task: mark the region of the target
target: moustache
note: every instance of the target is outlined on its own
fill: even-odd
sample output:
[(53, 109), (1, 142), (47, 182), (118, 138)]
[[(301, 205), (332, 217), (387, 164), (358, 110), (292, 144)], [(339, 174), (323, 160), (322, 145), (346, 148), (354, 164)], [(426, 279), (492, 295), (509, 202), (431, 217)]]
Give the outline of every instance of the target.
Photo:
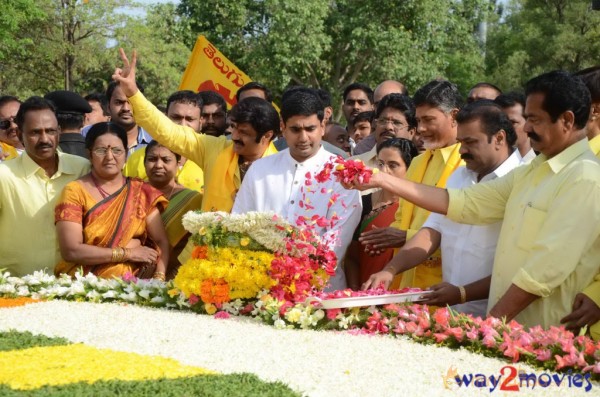
[(231, 140), (235, 143), (233, 144), (236, 144), (240, 146), (244, 146), (244, 145), (243, 141), (239, 140)]
[(35, 149), (40, 149), (53, 148), (53, 145), (49, 144), (39, 144), (35, 146)]
[(527, 132), (527, 136), (531, 139), (537, 142), (541, 141), (541, 137), (536, 133), (532, 131), (533, 132)]
[(461, 155), (461, 159), (465, 160), (469, 159), (472, 160), (474, 159), (472, 155), (470, 154), (466, 153)]

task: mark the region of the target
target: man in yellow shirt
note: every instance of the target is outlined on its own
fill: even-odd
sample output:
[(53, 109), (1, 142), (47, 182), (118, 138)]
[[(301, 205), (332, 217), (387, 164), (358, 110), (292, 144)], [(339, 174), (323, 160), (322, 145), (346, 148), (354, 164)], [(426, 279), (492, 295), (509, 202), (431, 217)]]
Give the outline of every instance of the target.
[[(177, 124), (187, 126), (193, 129), (195, 132), (200, 133), (202, 126), (201, 112), (202, 102), (200, 96), (192, 91), (177, 91), (170, 96), (167, 100), (166, 111), (167, 117)], [(176, 178), (178, 183), (188, 188), (203, 193), (204, 177), (202, 169), (192, 161), (188, 161), (186, 157), (181, 157)], [(147, 179), (144, 162), (146, 150), (145, 147), (129, 155), (123, 171), (125, 176)]]
[[(417, 131), (423, 140), (426, 151), (413, 160), (406, 174), (406, 179), (431, 186), (444, 187), (447, 179), (453, 171), (463, 164), (459, 151), (460, 146), (457, 142), (457, 125), (455, 117), (462, 103), (462, 98), (456, 86), (448, 81), (442, 80), (433, 80), (418, 90), (414, 95), (413, 99), (416, 109)], [(370, 246), (372, 251), (389, 248), (400, 248), (421, 228), (430, 212), (402, 199), (395, 219), (390, 228), (375, 230), (362, 234), (359, 240), (362, 244)], [(433, 258), (414, 268), (402, 273), (401, 287), (410, 286), (424, 288), (442, 281), (441, 261), (438, 250)], [(398, 280), (391, 286), (396, 288)], [(392, 235), (389, 230), (395, 230)]]
[(78, 156), (57, 152), (59, 136), (59, 129), (53, 103), (39, 97), (31, 97), (22, 104), (15, 118), (19, 136), (26, 150), (19, 158), (0, 163), (0, 240), (0, 268), (4, 268), (16, 276), (23, 276), (46, 268), (51, 270), (61, 259), (54, 226), (54, 208), (58, 197), (66, 184), (89, 172), (90, 165), (88, 160)]
[(17, 97), (5, 95), (7, 96), (0, 96), (0, 161), (7, 160), (17, 157), (24, 149), (22, 144), (19, 140), (17, 134), (17, 126), (15, 122), (15, 118), (21, 103)]
[[(394, 178), (382, 173), (375, 174), (370, 183), (359, 188), (382, 187), (432, 211), (445, 214), (454, 221), (472, 224), (488, 224), (502, 220), (503, 224), (499, 238), (493, 267), (488, 309), (491, 316), (515, 319), (525, 326), (556, 326), (571, 311), (575, 296), (587, 286), (600, 269), (600, 163), (589, 148), (585, 128), (590, 112), (591, 100), (589, 91), (580, 79), (562, 71), (553, 71), (529, 80), (526, 86), (525, 130), (530, 138), (533, 149), (541, 153), (529, 164), (517, 168), (503, 177), (462, 189), (441, 189)], [(465, 286), (466, 299), (472, 291), (470, 284)]]
[(112, 78), (119, 84), (131, 105), (136, 123), (148, 131), (161, 144), (193, 161), (203, 169), (205, 183), (202, 211), (231, 211), (236, 194), (246, 171), (253, 161), (270, 154), (277, 153), (271, 141), (274, 136), (280, 133), (280, 125), (279, 116), (271, 104), (260, 98), (248, 98), (233, 107), (231, 114), (233, 129), (231, 141), (223, 136), (216, 137), (204, 134), (198, 134), (192, 129), (175, 123), (148, 101), (138, 89), (135, 80), (136, 55), (134, 51), (131, 64), (121, 48), (120, 53), (124, 63), (124, 69), (118, 68)]

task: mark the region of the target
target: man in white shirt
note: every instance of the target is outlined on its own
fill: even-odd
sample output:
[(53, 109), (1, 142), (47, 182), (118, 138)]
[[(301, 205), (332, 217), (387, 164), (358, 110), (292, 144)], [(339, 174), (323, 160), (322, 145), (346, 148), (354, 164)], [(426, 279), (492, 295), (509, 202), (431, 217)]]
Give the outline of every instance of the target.
[(317, 95), (309, 89), (300, 89), (283, 98), (281, 110), (284, 127), (283, 135), (288, 144), (288, 149), (256, 161), (247, 172), (235, 200), (232, 213), (244, 213), (250, 211), (274, 211), (294, 225), (299, 217), (311, 218), (313, 214), (333, 221), (326, 227), (317, 227), (316, 231), (328, 242), (337, 255), (338, 263), (335, 276), (330, 279), (330, 284), (327, 290), (337, 290), (347, 288), (342, 263), (353, 233), (360, 220), (361, 204), (359, 193), (353, 190), (346, 190), (334, 179), (318, 184), (314, 177), (333, 156), (321, 146), (321, 140), (324, 133), (323, 106)]
[[(483, 226), (478, 226), (456, 223), (439, 214), (432, 213), (423, 226), (406, 244), (382, 271), (371, 276), (363, 287), (375, 287), (383, 282), (386, 288), (395, 274), (409, 269), (426, 260), (437, 248), (441, 246), (443, 282), (431, 287), (434, 292), (428, 295), (424, 303), (437, 305), (456, 304), (453, 308), (458, 311), (472, 314), (476, 316), (485, 316), (487, 304), (487, 293), (501, 222)], [(457, 115), (458, 129), (457, 139), (461, 144), (460, 154), (466, 165), (459, 168), (447, 180), (447, 188), (461, 188), (500, 177), (520, 165), (520, 157), (517, 150), (512, 149), (517, 137), (510, 121), (499, 106), (488, 100), (480, 100), (463, 107)], [(482, 284), (483, 298), (460, 304), (462, 295), (461, 286), (482, 279), (487, 279)]]
[(527, 134), (524, 130), (524, 126), (526, 121), (524, 116), (525, 104), (525, 95), (517, 92), (510, 92), (508, 93), (500, 95), (493, 101), (501, 107), (511, 122), (516, 133), (517, 138), (516, 143), (516, 147), (521, 160), (521, 164), (528, 164), (537, 156), (531, 146), (530, 140)]

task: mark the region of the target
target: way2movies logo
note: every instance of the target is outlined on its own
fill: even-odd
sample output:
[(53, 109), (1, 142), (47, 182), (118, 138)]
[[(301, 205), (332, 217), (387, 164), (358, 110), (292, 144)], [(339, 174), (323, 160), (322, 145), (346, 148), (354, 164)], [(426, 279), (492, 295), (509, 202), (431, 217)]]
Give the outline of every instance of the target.
[(528, 373), (511, 365), (508, 365), (501, 368), (498, 374), (494, 374), (488, 375), (480, 373), (475, 373), (459, 374), (455, 366), (450, 367), (445, 375), (442, 375), (443, 383), (444, 388), (450, 390), (459, 390), (465, 388), (487, 389), (490, 393), (497, 391), (514, 392), (534, 390), (538, 388), (544, 389), (549, 388), (559, 388), (582, 389), (588, 392), (592, 389), (591, 377), (590, 373), (581, 374), (577, 373), (573, 374), (570, 370), (565, 373)]

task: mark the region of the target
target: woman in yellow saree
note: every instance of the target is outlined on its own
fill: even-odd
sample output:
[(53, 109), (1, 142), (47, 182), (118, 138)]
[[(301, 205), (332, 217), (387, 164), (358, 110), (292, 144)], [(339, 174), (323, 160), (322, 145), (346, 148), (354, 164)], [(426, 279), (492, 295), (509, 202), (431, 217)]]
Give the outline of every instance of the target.
[(169, 205), (161, 216), (171, 248), (170, 259), (167, 269), (167, 279), (173, 279), (181, 265), (177, 258), (186, 245), (190, 235), (182, 226), (182, 216), (189, 211), (200, 209), (202, 202), (202, 194), (197, 191), (186, 188), (176, 182), (176, 177), (179, 163), (181, 156), (152, 140), (146, 148), (144, 160), (145, 171), (151, 185), (162, 192), (169, 200)]
[(127, 179), (120, 173), (126, 158), (127, 136), (125, 130), (113, 123), (98, 123), (91, 128), (86, 137), (86, 146), (89, 151), (92, 170), (89, 174), (66, 186), (55, 209), (55, 219), (59, 243), (63, 260), (55, 268), (55, 274), (66, 273), (72, 275), (80, 268), (84, 274), (92, 273), (100, 277), (121, 277), (127, 273), (143, 278), (155, 277), (164, 280), (168, 261), (169, 245), (161, 220), (159, 211), (164, 209), (168, 202), (161, 192), (139, 179)]

